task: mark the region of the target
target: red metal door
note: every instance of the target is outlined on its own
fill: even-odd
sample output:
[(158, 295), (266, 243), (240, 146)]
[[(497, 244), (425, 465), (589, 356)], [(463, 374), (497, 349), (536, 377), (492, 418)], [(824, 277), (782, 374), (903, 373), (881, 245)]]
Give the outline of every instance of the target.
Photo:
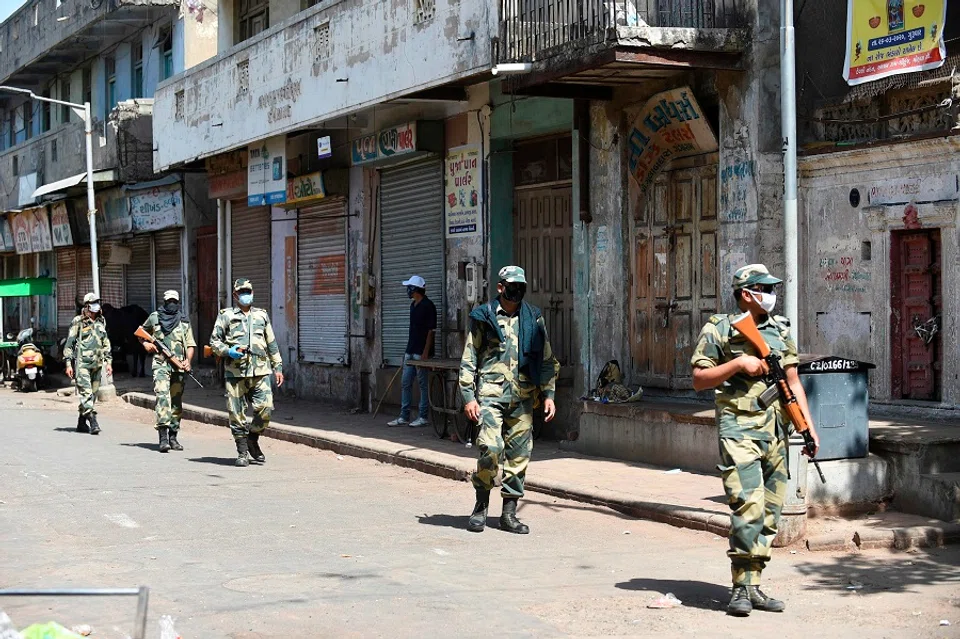
[(891, 279), (892, 305), (892, 332), (893, 338), (892, 393), (895, 398), (938, 401), (941, 395), (941, 356), (940, 323), (942, 303), (941, 298), (941, 258), (939, 229), (893, 233), (891, 259), (893, 271)]
[[(198, 322), (196, 338), (199, 344), (206, 344), (213, 329), (219, 308), (217, 279), (218, 265), (217, 261), (218, 249), (217, 230), (215, 226), (197, 228), (197, 264), (198, 298), (197, 302)], [(202, 347), (198, 356), (202, 358)]]

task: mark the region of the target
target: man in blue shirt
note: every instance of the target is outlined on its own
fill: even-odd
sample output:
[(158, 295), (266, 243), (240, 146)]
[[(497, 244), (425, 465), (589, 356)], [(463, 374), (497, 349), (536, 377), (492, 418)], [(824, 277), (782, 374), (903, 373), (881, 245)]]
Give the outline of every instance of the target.
[[(407, 425), (411, 427), (423, 427), (429, 425), (428, 416), (429, 412), (428, 379), (427, 371), (408, 364), (409, 360), (425, 360), (432, 356), (437, 319), (437, 312), (434, 303), (426, 297), (425, 280), (416, 274), (402, 284), (407, 287), (408, 296), (413, 300), (410, 309), (410, 320), (408, 340), (404, 358), (402, 381), (401, 412), (398, 418), (387, 424), (392, 427)], [(420, 391), (419, 412), (417, 419), (410, 423), (410, 406), (412, 402), (413, 377), (418, 377)]]

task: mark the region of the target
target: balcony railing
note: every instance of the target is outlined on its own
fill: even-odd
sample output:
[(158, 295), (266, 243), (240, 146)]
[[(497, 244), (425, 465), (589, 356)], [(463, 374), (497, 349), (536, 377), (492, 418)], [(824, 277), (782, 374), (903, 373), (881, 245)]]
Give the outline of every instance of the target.
[(497, 62), (530, 62), (547, 57), (567, 48), (583, 47), (604, 42), (616, 35), (616, 27), (695, 28), (737, 28), (743, 26), (743, 17), (737, 6), (741, 0), (500, 0), (501, 7), (499, 37), (495, 53)]

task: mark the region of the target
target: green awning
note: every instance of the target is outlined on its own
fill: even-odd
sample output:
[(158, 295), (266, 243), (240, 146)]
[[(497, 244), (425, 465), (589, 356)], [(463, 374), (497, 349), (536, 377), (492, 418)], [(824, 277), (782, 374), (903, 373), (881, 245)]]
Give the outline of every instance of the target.
[(22, 297), (38, 295), (43, 296), (52, 295), (56, 278), (27, 278), (25, 279), (13, 279), (0, 281), (0, 298), (11, 297)]

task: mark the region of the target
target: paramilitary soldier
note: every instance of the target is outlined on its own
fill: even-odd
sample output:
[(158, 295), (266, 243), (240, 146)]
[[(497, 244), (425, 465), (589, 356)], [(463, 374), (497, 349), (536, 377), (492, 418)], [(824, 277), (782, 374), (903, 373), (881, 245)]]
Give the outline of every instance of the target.
[(100, 299), (93, 293), (89, 293), (84, 296), (81, 314), (75, 317), (72, 321), (64, 347), (63, 355), (66, 365), (66, 375), (75, 381), (79, 402), (79, 416), (76, 428), (78, 432), (88, 432), (95, 435), (101, 431), (95, 409), (96, 396), (100, 386), (102, 368), (106, 367), (108, 374), (112, 375), (112, 363), (111, 345), (108, 337), (106, 323), (101, 313)]
[(523, 300), (526, 290), (526, 281), (523, 268), (508, 265), (499, 271), (498, 298), (474, 309), (470, 315), (471, 323), (461, 362), (459, 382), (467, 417), (481, 424), (477, 441), (479, 456), (477, 469), (472, 478), (476, 493), (476, 503), (468, 523), (468, 530), (479, 533), (485, 528), (490, 495), (503, 458), (501, 530), (527, 535), (530, 529), (516, 518), (518, 499), (523, 496), (525, 475), (533, 447), (533, 408), (542, 395), (546, 422), (552, 421), (556, 413), (554, 398), (559, 364), (552, 351), (541, 311)]
[(147, 352), (155, 354), (152, 368), (156, 401), (155, 407), (156, 425), (159, 435), (159, 449), (163, 454), (171, 450), (182, 451), (183, 447), (178, 440), (182, 410), (182, 402), (186, 373), (191, 370), (191, 363), (195, 353), (196, 344), (192, 330), (187, 318), (182, 313), (179, 293), (173, 289), (164, 292), (161, 308), (149, 315), (143, 326), (144, 330), (158, 341), (162, 341), (178, 359), (184, 363), (184, 370), (174, 366), (152, 343), (144, 342), (143, 346)]
[[(777, 532), (787, 485), (786, 432), (789, 422), (778, 402), (763, 410), (756, 400), (767, 387), (762, 377), (769, 372), (766, 362), (740, 332), (731, 326), (737, 315), (714, 315), (703, 328), (691, 360), (694, 387), (698, 390), (715, 388), (716, 416), (718, 426), (722, 481), (732, 511), (728, 553), (731, 563), (733, 587), (727, 613), (746, 617), (754, 608), (778, 613), (785, 609), (784, 602), (767, 597), (759, 588), (762, 571), (771, 557), (771, 546)], [(798, 356), (787, 318), (771, 315), (776, 303), (775, 287), (782, 281), (772, 276), (763, 264), (754, 264), (737, 269), (733, 279), (734, 296), (740, 309), (751, 313), (761, 334), (773, 353), (779, 355), (789, 383), (811, 427), (811, 434), (818, 445), (818, 439), (810, 419), (806, 397), (797, 373)]]
[[(266, 460), (258, 442), (260, 435), (269, 424), (273, 408), (271, 374), (275, 377), (278, 387), (283, 384), (282, 361), (268, 312), (253, 306), (253, 286), (249, 279), (241, 278), (234, 282), (235, 308), (221, 310), (210, 339), (210, 347), (216, 355), (226, 359), (224, 369), (230, 427), (236, 443), (238, 456), (236, 466), (248, 466), (251, 458), (260, 464)], [(254, 412), (252, 423), (248, 428), (245, 412), (245, 402), (249, 402)]]

